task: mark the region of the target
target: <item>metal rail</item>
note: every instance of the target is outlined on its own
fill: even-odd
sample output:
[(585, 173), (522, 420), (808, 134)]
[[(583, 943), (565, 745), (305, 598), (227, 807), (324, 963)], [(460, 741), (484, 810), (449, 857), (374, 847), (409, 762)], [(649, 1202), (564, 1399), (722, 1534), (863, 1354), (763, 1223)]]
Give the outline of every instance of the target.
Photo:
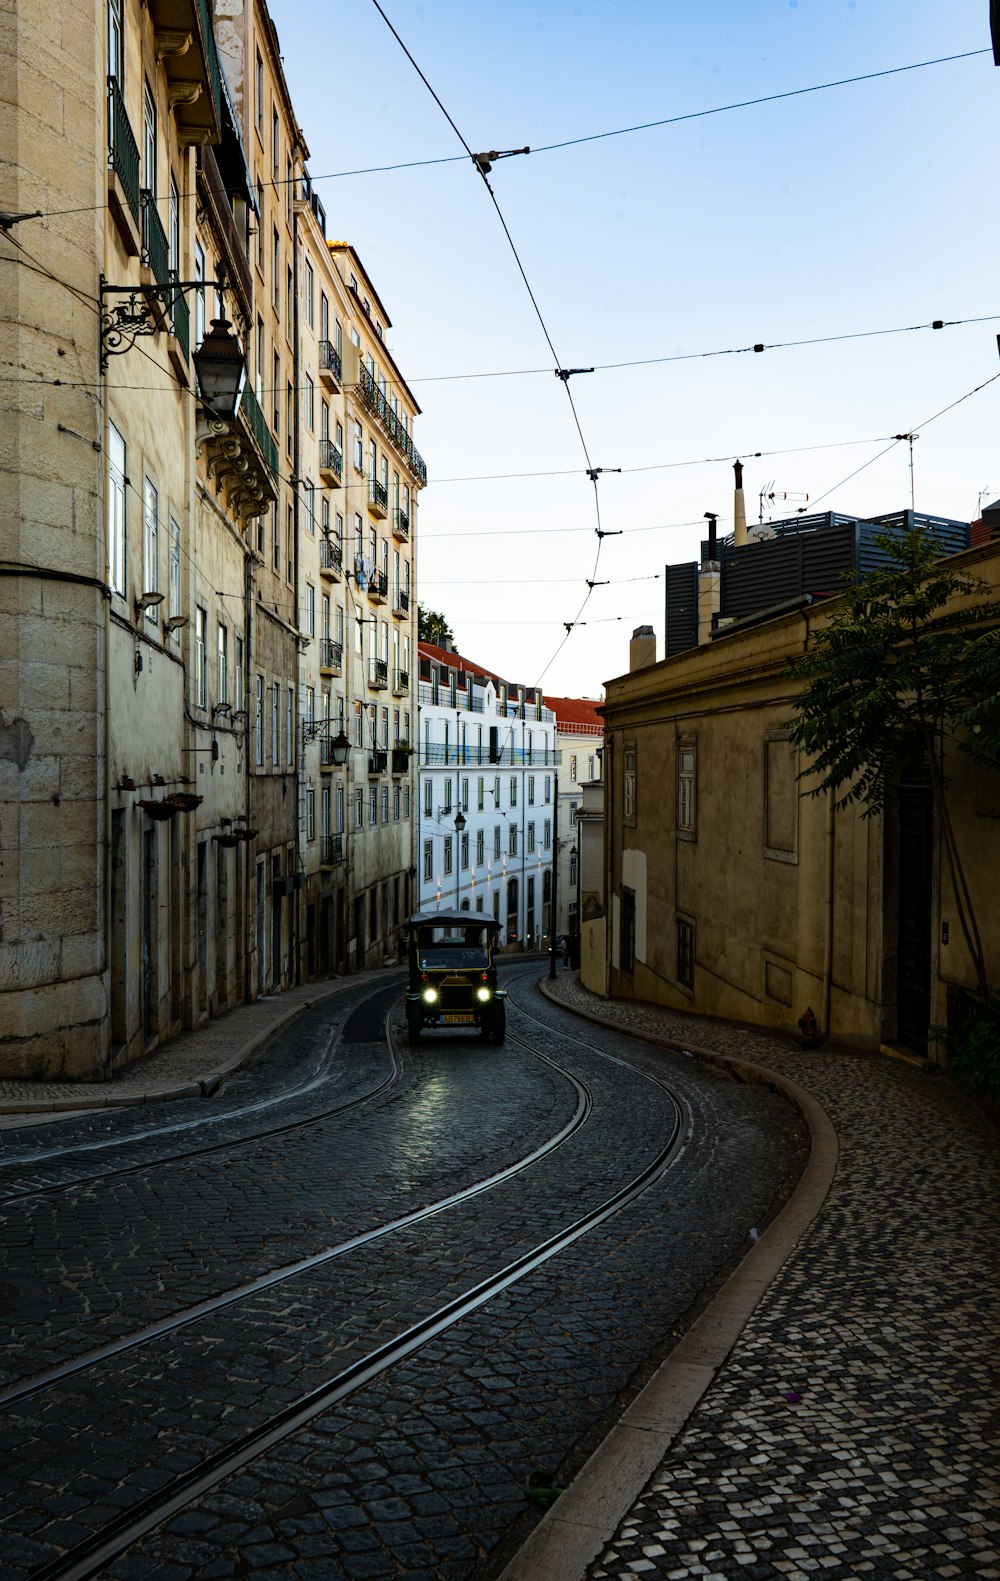
[[(33, 1573), (31, 1581), (87, 1581), (140, 1539), (328, 1409), (352, 1395), (559, 1254), (637, 1198), (669, 1169), (683, 1149), (686, 1130), (681, 1121), (687, 1109), (667, 1082), (644, 1071), (635, 1072), (665, 1091), (673, 1103), (675, 1118), (669, 1137), (654, 1159), (628, 1183), (561, 1230), (342, 1371), (301, 1396), (229, 1446), (205, 1457), (198, 1465), (172, 1479), (165, 1487), (143, 1498), (106, 1525)], [(436, 1204), (415, 1218), (442, 1211), (529, 1165), (525, 1159), (515, 1167)], [(616, 1065), (628, 1064), (570, 1033), (567, 1038)], [(541, 1157), (566, 1138), (562, 1134), (535, 1151)], [(563, 1129), (569, 1134), (585, 1122), (579, 1114)], [(533, 1054), (562, 1071), (557, 1062), (522, 1043)], [(412, 1216), (373, 1234), (384, 1234), (413, 1220)], [(586, 1091), (585, 1084), (563, 1070), (577, 1088)]]

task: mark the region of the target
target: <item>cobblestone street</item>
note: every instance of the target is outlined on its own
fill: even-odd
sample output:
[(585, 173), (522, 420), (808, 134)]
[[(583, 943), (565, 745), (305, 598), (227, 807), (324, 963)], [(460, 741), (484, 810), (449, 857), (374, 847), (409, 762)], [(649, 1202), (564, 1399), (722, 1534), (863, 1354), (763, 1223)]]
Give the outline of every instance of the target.
[[(2, 1408), (5, 1573), (19, 1581), (89, 1563), (95, 1576), (176, 1578), (241, 1576), (466, 1578), (494, 1574), (535, 1522), (531, 1475), (569, 1479), (709, 1289), (725, 1276), (799, 1174), (806, 1138), (794, 1109), (764, 1086), (744, 1088), (696, 1061), (671, 1062), (618, 1032), (588, 1027), (538, 998), (535, 966), (514, 976), (508, 1047), (500, 1053), (459, 1033), (391, 1056), (378, 1035), (397, 988), (360, 988), (282, 1031), (260, 1061), (202, 1101), (68, 1119), (57, 1127), (7, 1133), (2, 1178), (9, 1261), (5, 1282), (8, 1373)], [(655, 1162), (676, 1132), (674, 1151), (633, 1200), (471, 1310), (397, 1355), (398, 1338), (548, 1241)], [(332, 1380), (344, 1380), (308, 1417), (261, 1437)], [(174, 1490), (181, 1506), (145, 1526), (145, 1512)], [(393, 1355), (358, 1384), (349, 1381), (383, 1346)], [(37, 1378), (40, 1356), (59, 1376)]]

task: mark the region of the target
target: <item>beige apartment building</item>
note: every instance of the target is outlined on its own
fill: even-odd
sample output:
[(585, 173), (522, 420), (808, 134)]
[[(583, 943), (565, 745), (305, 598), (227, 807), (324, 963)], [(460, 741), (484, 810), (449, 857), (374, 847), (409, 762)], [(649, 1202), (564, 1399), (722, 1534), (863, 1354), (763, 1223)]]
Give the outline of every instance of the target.
[[(362, 883), (364, 934), (344, 922), (338, 949), (319, 950), (323, 874), (334, 871), (310, 836), (307, 732), (302, 718), (319, 647), (301, 623), (304, 577), (326, 587), (318, 558), (333, 543), (338, 513), (315, 458), (298, 454), (337, 434), (304, 427), (303, 392), (319, 386), (322, 335), (301, 334), (302, 233), (314, 220), (305, 169), (307, 149), (286, 89), (276, 33), (264, 6), (229, 6), (213, 19), (208, 0), (111, 0), (83, 11), (24, 0), (0, 22), (11, 87), (1, 111), (0, 186), (4, 211), (16, 217), (0, 234), (0, 362), (6, 405), (0, 459), (0, 1074), (101, 1077), (186, 1026), (311, 973), (381, 957), (397, 891), (403, 909), (410, 841), (390, 820), (383, 854), (383, 779), (354, 864), (343, 863), (342, 912), (353, 924), (355, 872)], [(377, 443), (372, 479), (399, 470), (399, 518), (381, 515), (393, 533), (414, 509), (422, 468), (410, 439), (415, 408), (385, 351), (364, 421)], [(362, 272), (355, 301), (328, 248), (320, 247), (331, 305), (336, 291), (347, 345), (373, 347), (362, 303), (379, 300)], [(234, 348), (248, 367), (239, 405), (207, 397), (193, 360), (210, 345)], [(351, 668), (330, 705), (368, 749), (374, 691)], [(401, 599), (387, 640), (404, 737), (412, 622)], [(387, 649), (379, 624), (360, 633), (365, 663)], [(343, 774), (345, 791), (370, 780), (360, 749)], [(366, 523), (383, 500), (378, 488), (361, 502)], [(381, 378), (391, 382), (395, 405), (380, 406)], [(313, 499), (298, 479), (315, 460)], [(397, 727), (375, 716), (379, 744)], [(348, 426), (343, 388), (335, 424)]]

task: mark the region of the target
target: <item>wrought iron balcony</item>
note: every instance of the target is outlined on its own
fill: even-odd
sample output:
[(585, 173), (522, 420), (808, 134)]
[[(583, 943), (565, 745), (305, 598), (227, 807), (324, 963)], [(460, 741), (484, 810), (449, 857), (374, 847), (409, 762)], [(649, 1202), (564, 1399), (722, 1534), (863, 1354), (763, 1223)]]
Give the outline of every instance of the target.
[(339, 673), (342, 663), (342, 643), (323, 636), (319, 643), (319, 660), (321, 670)]
[(320, 539), (320, 569), (321, 573), (332, 579), (339, 579), (342, 572), (343, 562), (343, 551), (341, 542), (324, 534)]
[(394, 614), (401, 616), (405, 616), (408, 612), (409, 608), (409, 594), (404, 590), (397, 590), (394, 592), (392, 604)]
[(373, 776), (382, 774), (386, 771), (388, 758), (386, 749), (376, 749), (369, 754), (368, 767), (368, 774)]
[(384, 518), (388, 515), (388, 490), (377, 478), (369, 477), (368, 504), (370, 512), (377, 517)]
[(248, 383), (244, 388), (240, 402), (239, 413), (257, 444), (271, 473), (276, 477), (278, 470), (278, 457), (277, 446), (264, 417), (263, 412), (251, 387)]
[(396, 506), (393, 513), (393, 523), (392, 530), (394, 538), (403, 541), (408, 541), (409, 535), (409, 514)]
[(153, 193), (147, 189), (141, 189), (142, 231), (142, 263), (150, 268), (158, 285), (167, 285), (170, 275), (168, 239), (159, 215), (157, 203)]
[(389, 403), (368, 369), (362, 365), (359, 370), (359, 388), (363, 399), (380, 421), (394, 445), (422, 486), (426, 484), (427, 478), (426, 465), (413, 444), (397, 413), (393, 412)]
[(329, 388), (339, 391), (342, 387), (342, 363), (340, 354), (332, 343), (328, 340), (320, 340), (319, 345), (319, 368), (320, 380)]
[[(171, 303), (171, 320), (173, 333), (183, 354), (184, 360), (188, 361), (190, 354), (190, 308), (184, 293), (178, 292), (173, 297)], [(171, 271), (171, 279), (176, 281), (176, 271)]]
[(374, 689), (383, 690), (387, 688), (388, 680), (388, 661), (375, 658), (369, 661), (369, 683)]
[(392, 759), (391, 772), (393, 776), (400, 776), (408, 774), (411, 749), (405, 745), (398, 745), (392, 749)]
[(388, 575), (383, 572), (375, 572), (371, 577), (367, 590), (369, 599), (374, 603), (379, 604), (386, 603), (388, 596)]
[(409, 692), (409, 675), (407, 670), (399, 668), (394, 670), (393, 683), (393, 690), (396, 695), (403, 695)]
[(116, 77), (110, 76), (108, 80), (108, 166), (118, 177), (137, 227), (141, 224), (140, 167), (140, 152), (127, 114), (123, 93)]
[(324, 868), (339, 865), (343, 862), (343, 833), (323, 833), (320, 837), (320, 863)]
[(319, 468), (321, 473), (332, 475), (339, 484), (342, 476), (343, 459), (341, 450), (330, 440), (321, 440), (320, 445), (320, 451)]

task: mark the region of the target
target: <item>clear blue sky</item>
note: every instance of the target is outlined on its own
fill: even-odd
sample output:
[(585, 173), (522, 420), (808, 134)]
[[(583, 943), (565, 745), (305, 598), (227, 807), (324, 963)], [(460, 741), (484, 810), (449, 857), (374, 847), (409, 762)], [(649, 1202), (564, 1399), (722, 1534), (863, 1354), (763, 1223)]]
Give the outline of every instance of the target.
[[(503, 674), (558, 694), (598, 695), (605, 680), (625, 670), (632, 627), (651, 622), (663, 651), (663, 565), (696, 557), (706, 509), (731, 522), (732, 457), (743, 456), (749, 519), (765, 484), (818, 497), (879, 452), (881, 437), (912, 429), (999, 370), (995, 324), (581, 375), (571, 385), (593, 465), (627, 470), (600, 483), (604, 539), (595, 589), (576, 629), (553, 659), (595, 573), (594, 498), (566, 395), (490, 199), (469, 162), (318, 181), (331, 235), (356, 245), (394, 322), (390, 343), (423, 408), (415, 436), (430, 472), (419, 515), (418, 598), (450, 619), (460, 651)], [(984, 56), (498, 164), (490, 178), (562, 365), (581, 366), (999, 313), (996, 120), (1000, 71)], [(383, 0), (387, 13), (473, 150), (539, 145), (988, 46), (988, 0), (553, 0), (546, 1)], [(463, 152), (457, 138), (370, 0), (342, 0), (333, 6), (287, 0), (273, 6), (291, 91), (311, 152), (312, 176)], [(922, 431), (915, 447), (916, 507), (968, 520), (983, 489), (1000, 496), (995, 437), (1000, 381)], [(901, 445), (817, 505), (867, 515), (909, 505), (908, 447)], [(434, 383), (433, 376), (522, 368), (550, 370), (526, 376)], [(564, 469), (564, 477), (450, 481)], [(724, 456), (710, 465), (664, 465)]]

